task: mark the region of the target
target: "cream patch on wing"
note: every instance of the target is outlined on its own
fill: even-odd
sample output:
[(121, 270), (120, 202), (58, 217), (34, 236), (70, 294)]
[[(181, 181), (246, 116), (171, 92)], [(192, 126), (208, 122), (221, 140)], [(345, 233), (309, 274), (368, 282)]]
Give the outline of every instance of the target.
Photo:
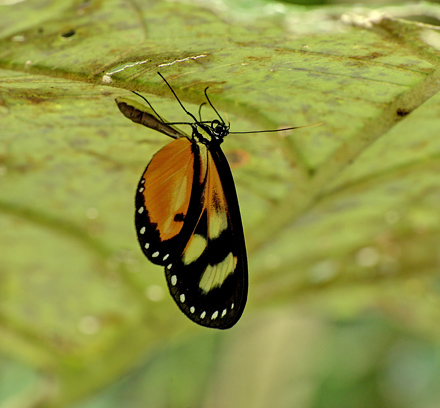
[(227, 216), (225, 212), (217, 212), (214, 210), (209, 213), (208, 228), (208, 236), (210, 240), (218, 238), (223, 231), (227, 229), (228, 223)]
[(229, 275), (233, 273), (236, 267), (237, 263), (237, 257), (230, 252), (224, 259), (223, 261), (215, 265), (208, 265), (203, 274), (199, 284), (200, 289), (207, 294), (211, 290), (216, 287), (220, 287)]
[(207, 244), (206, 240), (203, 236), (198, 234), (194, 234), (190, 239), (184, 251), (182, 260), (184, 265), (188, 265), (197, 260), (201, 255), (205, 249)]

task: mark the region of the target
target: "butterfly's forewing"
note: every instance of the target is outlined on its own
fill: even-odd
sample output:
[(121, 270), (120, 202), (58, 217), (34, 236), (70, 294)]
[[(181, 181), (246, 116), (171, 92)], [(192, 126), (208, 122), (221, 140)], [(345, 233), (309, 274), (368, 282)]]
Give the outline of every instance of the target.
[(196, 226), (181, 255), (175, 258), (171, 266), (165, 268), (167, 280), (171, 294), (180, 308), (190, 319), (204, 326), (223, 329), (233, 326), (239, 319), (243, 312), (246, 303), (248, 282), (246, 252), (243, 231), (236, 193), (231, 172), (226, 159), (219, 146), (210, 147), (197, 143), (202, 163), (206, 163), (206, 179), (202, 196), (203, 206)]
[(181, 254), (198, 221), (202, 206), (201, 199), (204, 181), (199, 155), (193, 153), (193, 144), (186, 137), (181, 137), (168, 144), (155, 154), (146, 169), (138, 185), (136, 195), (136, 203), (135, 224), (138, 237), (143, 252), (152, 262), (169, 268), (175, 258)]

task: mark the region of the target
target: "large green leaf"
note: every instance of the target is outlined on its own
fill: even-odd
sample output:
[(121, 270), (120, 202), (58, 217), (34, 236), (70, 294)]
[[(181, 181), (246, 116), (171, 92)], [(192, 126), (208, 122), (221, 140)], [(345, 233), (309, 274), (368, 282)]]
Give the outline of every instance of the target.
[[(143, 369), (91, 402), (91, 406), (138, 406), (130, 398), (152, 407), (211, 406), (267, 406), (281, 398), (280, 406), (365, 406), (389, 406), (404, 407), (414, 399), (438, 406), (435, 384), (439, 377), (438, 346), (439, 338), (440, 161), (439, 34), (434, 27), (392, 18), (370, 19), (358, 10), (329, 8), (311, 9), (265, 2), (99, 2), (39, 1), (0, 5), (0, 246), (0, 342), (4, 380), (0, 380), (0, 400), (11, 406), (64, 406), (88, 396), (141, 365)], [(129, 121), (118, 112), (113, 98), (130, 95), (129, 89), (144, 93), (163, 117), (176, 122), (188, 119), (156, 72), (164, 74), (188, 109), (196, 114), (207, 86), (215, 107), (230, 120), (233, 132), (323, 123), (318, 127), (271, 134), (230, 135), (222, 146), (234, 170), (249, 254), (250, 288), (248, 307), (238, 326), (226, 332), (209, 331), (193, 324), (180, 313), (168, 295), (162, 269), (147, 262), (138, 247), (133, 224), (134, 189), (147, 162), (170, 139)], [(398, 387), (392, 376), (402, 354), (417, 360), (426, 379), (422, 394), (413, 392), (408, 377), (400, 376)], [(350, 378), (353, 367), (341, 363), (339, 374), (326, 380), (344, 358), (345, 342), (352, 348), (357, 374)], [(434, 17), (440, 15), (440, 7), (424, 4)], [(380, 360), (383, 355), (388, 363), (367, 365), (366, 359)], [(411, 6), (393, 9), (395, 13), (410, 14)], [(411, 344), (395, 355), (395, 344)], [(201, 114), (208, 119), (214, 113), (204, 106)], [(367, 377), (383, 384), (383, 389), (363, 379)], [(333, 320), (349, 321), (350, 330)]]

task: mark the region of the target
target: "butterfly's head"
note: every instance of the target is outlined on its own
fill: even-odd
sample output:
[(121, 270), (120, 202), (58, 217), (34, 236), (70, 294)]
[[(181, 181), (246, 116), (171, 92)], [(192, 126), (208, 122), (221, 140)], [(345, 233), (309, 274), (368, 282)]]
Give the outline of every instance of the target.
[(193, 125), (193, 136), (194, 136), (203, 143), (206, 144), (214, 143), (221, 144), (224, 138), (229, 134), (229, 130), (230, 126), (216, 119), (210, 122), (198, 122)]
[(222, 139), (229, 134), (229, 130), (230, 126), (225, 124), (225, 123), (218, 121), (220, 120), (214, 119), (211, 123), (209, 127), (211, 131), (213, 137), (217, 139)]

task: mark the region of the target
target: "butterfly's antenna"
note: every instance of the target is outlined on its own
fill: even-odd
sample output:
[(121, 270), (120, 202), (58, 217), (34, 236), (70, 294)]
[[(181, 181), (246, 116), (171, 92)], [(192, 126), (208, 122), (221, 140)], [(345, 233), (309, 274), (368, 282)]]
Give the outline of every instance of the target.
[(208, 102), (211, 107), (215, 112), (220, 119), (223, 124), (225, 124), (224, 120), (223, 119), (213, 105), (210, 100), (207, 93), (207, 89), (210, 87), (206, 87), (204, 92), (207, 100), (208, 100)]
[(145, 101), (155, 114), (161, 121), (165, 123), (165, 122), (162, 117), (158, 114), (148, 100), (143, 96), (137, 92), (135, 91), (131, 91), (135, 94), (140, 97)]
[(322, 122), (315, 124), (311, 125), (307, 125), (303, 126), (293, 127), (279, 129), (269, 130), (252, 131), (240, 132), (228, 132), (231, 134), (243, 134), (260, 133), (264, 133), (277, 132), (291, 130), (303, 128), (308, 128), (322, 125), (323, 123)]
[(199, 106), (199, 113), (198, 111), (200, 122), (202, 122), (201, 114), (201, 110), (202, 106), (206, 104), (205, 102), (203, 103)]
[(158, 72), (158, 75), (162, 78), (169, 88), (180, 105), (185, 112), (190, 116), (191, 116), (196, 123), (198, 122), (194, 115), (193, 115), (188, 111), (186, 109), (181, 102), (172, 88), (165, 78)]

